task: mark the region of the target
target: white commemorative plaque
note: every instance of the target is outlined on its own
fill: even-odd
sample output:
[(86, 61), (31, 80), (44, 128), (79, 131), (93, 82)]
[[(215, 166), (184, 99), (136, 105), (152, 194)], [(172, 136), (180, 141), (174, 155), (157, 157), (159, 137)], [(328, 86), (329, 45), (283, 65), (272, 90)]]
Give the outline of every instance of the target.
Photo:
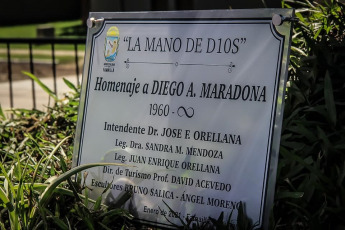
[[(81, 95), (73, 162), (74, 166), (99, 162), (128, 164), (136, 167), (108, 166), (89, 169), (85, 183), (91, 190), (91, 197), (96, 198), (102, 195), (104, 203), (111, 204), (120, 195), (127, 191), (134, 193), (123, 207), (132, 212), (139, 221), (166, 227), (173, 223), (179, 225), (181, 221), (170, 212), (166, 204), (182, 219), (191, 218), (202, 223), (210, 217), (217, 218), (223, 211), (226, 217), (232, 214), (235, 219), (240, 202), (244, 204), (248, 216), (261, 228), (266, 224), (273, 198), (282, 118), (284, 92), (286, 83), (288, 59), (291, 36), (291, 24), (287, 19), (293, 17), (293, 9), (267, 9), (262, 10), (228, 10), (172, 12), (114, 13), (91, 13), (90, 17)], [(109, 191), (101, 195), (109, 185)]]

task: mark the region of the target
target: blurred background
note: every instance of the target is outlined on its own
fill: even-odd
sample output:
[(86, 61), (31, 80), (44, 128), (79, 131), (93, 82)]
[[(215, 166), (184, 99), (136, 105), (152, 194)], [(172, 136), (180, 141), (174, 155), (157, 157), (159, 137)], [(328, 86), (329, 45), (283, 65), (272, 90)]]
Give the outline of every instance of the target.
[(34, 23), (51, 22), (49, 21), (83, 19), (87, 18), (88, 12), (103, 12), (126, 11), (131, 11), (184, 10), (222, 9), (237, 8), (263, 8), (267, 7), (272, 8), (280, 7), (282, 3), (278, 0), (212, 0), (214, 1), (206, 0), (61, 0), (57, 1), (33, 0), (31, 1), (21, 0), (15, 1), (2, 1), (0, 11), (0, 25), (8, 25)]

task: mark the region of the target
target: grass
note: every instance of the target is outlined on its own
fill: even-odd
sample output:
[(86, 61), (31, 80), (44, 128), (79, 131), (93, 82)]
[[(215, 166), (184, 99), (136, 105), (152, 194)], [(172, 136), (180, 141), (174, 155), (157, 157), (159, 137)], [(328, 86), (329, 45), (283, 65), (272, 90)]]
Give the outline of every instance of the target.
[[(0, 38), (36, 38), (37, 36), (36, 31), (38, 27), (43, 26), (50, 26), (54, 27), (55, 31), (55, 38), (82, 38), (86, 36), (86, 29), (83, 25), (81, 20), (73, 20), (75, 21), (53, 22), (38, 24), (21, 25), (11, 26), (0, 26)], [(74, 50), (74, 45), (57, 44), (55, 46), (55, 50)], [(37, 45), (33, 44), (33, 50), (51, 50), (51, 45)], [(24, 44), (11, 44), (11, 50), (18, 49), (28, 50), (28, 45)], [(0, 49), (0, 55), (6, 55), (7, 50), (1, 51), (1, 49), (5, 49), (7, 48), (6, 44), (0, 44)], [(85, 45), (78, 45), (78, 50), (85, 50)], [(5, 54), (1, 54), (1, 53), (5, 53)]]
[(40, 26), (51, 26), (55, 28), (55, 36), (59, 38), (63, 37), (67, 37), (71, 38), (75, 37), (79, 37), (81, 36), (73, 35), (75, 36), (67, 35), (64, 33), (70, 28), (76, 27), (78, 26), (82, 26), (82, 21), (80, 20), (76, 20), (74, 21), (56, 22), (52, 22), (40, 24), (21, 25), (11, 26), (4, 26), (0, 27), (0, 38), (36, 38), (36, 29)]
[(118, 226), (119, 230), (132, 216), (126, 211), (120, 208), (110, 207), (101, 204), (102, 195), (96, 200), (91, 200), (88, 196), (88, 189), (81, 184), (81, 175), (77, 176), (77, 183), (71, 177), (90, 167), (96, 167), (100, 164), (92, 164), (80, 166), (72, 169), (70, 167), (72, 159), (73, 139), (77, 115), (77, 110), (79, 99), (79, 89), (67, 80), (65, 82), (73, 92), (60, 99), (48, 88), (30, 73), (25, 73), (36, 81), (55, 100), (55, 104), (46, 113), (34, 110), (25, 110), (21, 109), (13, 110), (14, 117), (8, 121), (0, 107), (0, 229), (73, 229), (94, 229), (110, 229), (105, 226)]

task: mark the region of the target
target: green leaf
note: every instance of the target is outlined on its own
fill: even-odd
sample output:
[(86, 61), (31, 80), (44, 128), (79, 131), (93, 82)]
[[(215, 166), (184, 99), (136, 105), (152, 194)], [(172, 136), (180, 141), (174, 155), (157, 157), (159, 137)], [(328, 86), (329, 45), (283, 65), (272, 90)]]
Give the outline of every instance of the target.
[(278, 193), (277, 194), (276, 199), (292, 198), (296, 199), (301, 198), (303, 197), (304, 193), (302, 192), (280, 192)]
[(324, 87), (324, 93), (326, 108), (331, 122), (334, 127), (335, 127), (337, 118), (336, 117), (336, 110), (333, 93), (332, 83), (330, 77), (328, 70), (326, 73)]
[(299, 150), (303, 148), (305, 145), (306, 144), (294, 141), (285, 141), (283, 142), (282, 140), (281, 145), (284, 146), (291, 148), (295, 150)]
[(89, 195), (89, 190), (90, 189), (86, 188), (84, 194), (85, 194), (85, 198), (84, 203), (85, 207), (88, 207), (89, 203), (88, 201)]
[(98, 222), (99, 225), (106, 230), (111, 230), (111, 228), (109, 228), (105, 225), (100, 222)]
[(67, 225), (61, 220), (58, 218), (54, 216), (51, 216), (47, 218), (51, 218), (59, 228), (60, 229), (64, 230), (68, 230), (69, 229)]
[(321, 27), (320, 27), (314, 36), (314, 40), (316, 40), (323, 28)]
[(78, 90), (74, 85), (74, 84), (70, 82), (70, 81), (65, 78), (63, 78), (64, 83), (71, 89), (75, 91), (76, 92), (78, 92)]
[(0, 222), (0, 226), (1, 228), (0, 229), (2, 230), (6, 230), (5, 225), (4, 224)]
[[(49, 185), (50, 184), (40, 183), (33, 183), (35, 184), (27, 183), (23, 183), (22, 186), (23, 189), (28, 190), (32, 188), (33, 189), (38, 192), (42, 193)], [(70, 190), (62, 187), (57, 187), (54, 191), (54, 192), (59, 194), (68, 196), (72, 197), (74, 196), (73, 191)], [(84, 200), (87, 199), (89, 203), (90, 202), (94, 204), (96, 203), (96, 201), (81, 194), (77, 194), (79, 198)], [(18, 187), (20, 186), (16, 185), (14, 187), (15, 190), (19, 188)], [(104, 205), (103, 205), (103, 206), (107, 207)]]
[[(122, 164), (116, 163), (91, 163), (89, 164), (81, 165), (74, 168), (62, 174), (51, 182), (51, 183), (44, 191), (39, 197), (38, 206), (44, 208), (49, 202), (52, 196), (56, 191), (61, 183), (69, 178), (74, 175), (80, 172), (89, 168), (101, 166), (108, 166), (106, 165), (113, 166), (125, 166), (130, 167), (130, 166)], [(33, 209), (31, 213), (30, 214), (30, 218), (32, 219), (36, 219), (36, 217), (39, 211), (43, 211), (39, 208), (37, 209)], [(28, 226), (32, 228), (35, 226)], [(31, 222), (32, 225), (35, 223)]]
[(337, 144), (333, 146), (335, 148), (333, 149), (341, 150), (345, 150), (345, 144)]
[(118, 219), (118, 217), (124, 217), (129, 220), (131, 220), (134, 218), (133, 215), (131, 215), (129, 211), (122, 209), (114, 209), (107, 212), (100, 214), (99, 218), (103, 224), (109, 225), (109, 223), (115, 223), (116, 219)]
[(55, 93), (51, 90), (42, 82), (34, 75), (32, 73), (24, 71), (22, 71), (22, 73), (28, 76), (32, 79), (47, 93), (56, 101), (58, 100), (58, 99)]
[(238, 210), (237, 221), (237, 230), (250, 230), (254, 228), (256, 226), (254, 225), (253, 227), (252, 221), (246, 214), (244, 204), (243, 202), (240, 202), (240, 205)]
[(0, 105), (0, 116), (2, 119), (6, 119), (5, 115), (2, 109), (1, 104)]
[(62, 140), (53, 150), (46, 159), (46, 164), (43, 166), (42, 171), (42, 175), (44, 175), (49, 164), (51, 160), (51, 159), (53, 156), (62, 145), (64, 142), (70, 138), (70, 136), (68, 136)]
[(288, 129), (289, 130), (299, 134), (305, 137), (311, 142), (313, 142), (317, 140), (317, 138), (314, 134), (310, 129), (306, 128), (305, 124), (302, 124), (298, 123), (297, 126), (293, 126)]
[(98, 211), (99, 210), (101, 206), (102, 196), (99, 196), (96, 201), (94, 208), (94, 211)]
[(317, 176), (327, 184), (331, 184), (331, 182), (329, 178), (324, 175), (323, 174), (320, 170), (318, 170), (310, 165), (307, 164), (302, 158), (297, 155), (286, 150), (285, 148), (281, 147), (280, 150), (280, 154), (284, 157), (297, 162), (302, 165), (311, 172), (315, 174)]
[(115, 163), (89, 163), (91, 164), (86, 164), (78, 166), (60, 175), (59, 177), (52, 181), (50, 185), (48, 186), (40, 197), (40, 199), (39, 203), (44, 207), (48, 202), (54, 192), (55, 188), (62, 182), (66, 180), (72, 176), (80, 172), (89, 168), (101, 166), (108, 166), (106, 165), (113, 166), (129, 166), (127, 165)]
[(6, 194), (0, 186), (0, 199), (8, 209), (11, 213), (14, 209), (14, 208), (12, 204), (6, 195)]
[(131, 219), (135, 218), (129, 213), (130, 212), (124, 209), (113, 209), (107, 212), (103, 212), (105, 213), (100, 214), (99, 218), (108, 217), (122, 216), (126, 216), (126, 218)]
[(64, 230), (68, 230), (69, 229), (67, 225), (61, 220), (57, 217), (59, 216), (54, 216), (51, 212), (51, 211), (46, 208), (44, 208), (44, 213), (48, 214), (47, 215), (47, 219), (52, 219), (59, 228), (60, 229)]
[[(0, 198), (5, 200), (5, 203), (9, 208), (14, 207), (14, 203), (17, 203), (17, 201), (13, 201), (13, 198), (18, 197), (17, 196), (12, 182), (12, 180), (10, 180), (9, 176), (4, 167), (2, 163), (0, 161), (0, 167), (2, 171), (2, 175), (4, 176), (6, 180), (8, 185), (6, 186), (5, 187), (6, 190), (9, 195), (9, 197), (12, 197), (12, 198), (8, 199), (5, 192), (1, 189), (0, 192), (1, 193)], [(16, 205), (15, 210), (10, 211), (10, 222), (14, 229), (18, 229), (19, 227), (19, 217), (20, 216), (16, 215)], [(11, 199), (12, 203), (10, 202), (9, 204), (6, 199), (10, 200)], [(7, 186), (9, 187), (9, 191), (7, 187)]]
[[(184, 227), (184, 229), (189, 229), (189, 224), (184, 221), (179, 215), (173, 215), (177, 218), (178, 218), (181, 223)], [(163, 199), (162, 201), (167, 207), (172, 214), (175, 214), (175, 212)], [(173, 223), (171, 222), (167, 219), (166, 215), (165, 214), (164, 216), (168, 222)]]
[(301, 55), (306, 57), (307, 55), (303, 50), (297, 47), (292, 46), (291, 49), (293, 51), (295, 51)]
[(298, 18), (301, 22), (305, 22), (305, 20), (302, 14), (298, 12), (295, 13), (296, 17), (298, 17)]
[(318, 136), (322, 141), (324, 143), (325, 151), (326, 151), (330, 148), (332, 148), (332, 145), (329, 139), (324, 131), (325, 130), (322, 130), (318, 125), (317, 128), (317, 132)]
[(134, 192), (130, 190), (128, 191), (124, 191), (119, 194), (115, 200), (110, 206), (112, 209), (119, 208), (123, 205), (132, 197), (133, 193)]
[(4, 176), (7, 181), (9, 188), (9, 189), (8, 193), (12, 193), (11, 194), (12, 197), (16, 197), (16, 195), (15, 191), (14, 186), (11, 179), (10, 179), (9, 175), (6, 171), (2, 163), (0, 163), (0, 167), (2, 171), (2, 175)]

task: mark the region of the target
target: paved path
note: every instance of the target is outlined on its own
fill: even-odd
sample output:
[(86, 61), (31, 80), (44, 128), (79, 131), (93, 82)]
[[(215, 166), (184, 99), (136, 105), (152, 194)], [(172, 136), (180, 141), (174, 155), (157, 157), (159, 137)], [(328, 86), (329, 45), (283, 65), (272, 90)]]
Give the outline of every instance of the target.
[[(31, 79), (26, 80), (14, 81), (13, 84), (14, 108), (20, 108), (31, 109), (33, 108), (32, 91), (31, 87), (32, 83)], [(44, 91), (35, 83), (36, 100), (36, 104), (37, 108), (44, 111), (48, 104), (53, 105), (53, 99), (49, 99), (48, 94)], [(9, 82), (2, 82), (0, 85), (0, 103), (3, 110), (9, 109), (10, 107), (9, 86)], [(63, 95), (63, 93), (70, 92), (73, 90), (69, 89), (63, 81), (63, 77), (57, 77), (57, 86), (58, 96), (60, 99)], [(54, 88), (53, 78), (42, 78), (41, 81), (45, 84), (53, 91)], [(75, 85), (77, 85), (77, 80), (75, 75), (73, 76), (63, 76)]]

